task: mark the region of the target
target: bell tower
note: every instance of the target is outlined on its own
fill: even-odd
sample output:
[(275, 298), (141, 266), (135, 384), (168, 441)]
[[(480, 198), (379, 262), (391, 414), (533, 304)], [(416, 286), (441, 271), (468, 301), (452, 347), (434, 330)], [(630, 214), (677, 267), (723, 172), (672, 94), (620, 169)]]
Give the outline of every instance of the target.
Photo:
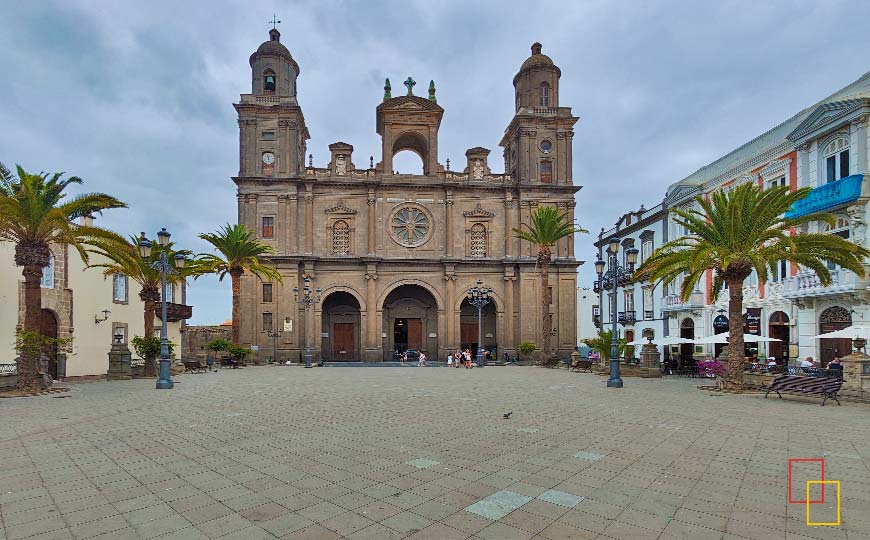
[(515, 91), (515, 115), (505, 132), (500, 144), (504, 149), (505, 171), (521, 184), (548, 185), (572, 185), (572, 150), (573, 128), (578, 119), (572, 115), (571, 107), (559, 107), (559, 82), (561, 71), (548, 56), (543, 54), (541, 43), (534, 43), (531, 47), (531, 56), (524, 61), (513, 80)]
[(275, 27), (269, 31), (269, 40), (262, 43), (249, 59), (252, 77), (251, 94), (242, 94), (239, 103), (233, 104), (237, 112), (240, 135), (240, 160), (238, 182), (247, 178), (268, 178), (281, 179), (298, 178), (304, 175), (304, 158), (306, 150), (306, 141), (310, 138), (301, 108), (297, 102), (296, 81), (301, 70), (289, 51), (280, 41), (281, 34)]
[(413, 95), (413, 88), (416, 83), (410, 76), (403, 84), (407, 87), (407, 95), (392, 98), (389, 78), (386, 82), (384, 100), (376, 109), (377, 133), (382, 136), (382, 159), (377, 168), (381, 174), (393, 174), (393, 156), (402, 150), (411, 150), (419, 155), (423, 163), (423, 174), (427, 176), (434, 175), (441, 171), (441, 167), (438, 163), (438, 132), (444, 111), (436, 102), (434, 82), (430, 82), (428, 99)]

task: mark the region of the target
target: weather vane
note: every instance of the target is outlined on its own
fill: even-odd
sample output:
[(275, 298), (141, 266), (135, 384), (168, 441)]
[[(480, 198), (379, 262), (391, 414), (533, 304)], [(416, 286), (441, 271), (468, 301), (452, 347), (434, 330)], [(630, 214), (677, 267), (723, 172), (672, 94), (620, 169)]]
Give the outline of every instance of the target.
[(273, 29), (276, 29), (276, 25), (281, 23), (281, 21), (279, 20), (277, 20), (276, 16), (273, 12), (273, 18), (269, 22), (273, 25)]

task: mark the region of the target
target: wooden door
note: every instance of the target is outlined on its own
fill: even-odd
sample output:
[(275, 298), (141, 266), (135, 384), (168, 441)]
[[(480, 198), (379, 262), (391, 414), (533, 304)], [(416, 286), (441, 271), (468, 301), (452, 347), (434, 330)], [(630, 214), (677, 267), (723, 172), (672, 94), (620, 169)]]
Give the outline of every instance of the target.
[(333, 358), (336, 360), (351, 360), (355, 359), (355, 323), (334, 323), (333, 328)]
[(422, 350), (423, 339), (422, 330), (422, 319), (407, 319), (407, 325), (408, 347), (410, 349)]
[(470, 347), (478, 342), (478, 327), (477, 323), (461, 323), (460, 332), (460, 342), (463, 347)]

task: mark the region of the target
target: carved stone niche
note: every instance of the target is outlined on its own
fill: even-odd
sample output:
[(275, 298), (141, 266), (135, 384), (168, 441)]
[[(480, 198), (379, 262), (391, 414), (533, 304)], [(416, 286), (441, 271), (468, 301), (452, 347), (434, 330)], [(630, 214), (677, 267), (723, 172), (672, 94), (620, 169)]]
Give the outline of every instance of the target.
[(464, 173), (468, 174), (468, 178), (472, 180), (478, 180), (482, 179), (486, 176), (492, 174), (488, 164), (488, 156), (491, 150), (481, 147), (474, 147), (466, 151), (467, 163)]
[(329, 145), (331, 157), (329, 167), (330, 171), (333, 176), (345, 176), (350, 174), (355, 168), (352, 162), (352, 158), (353, 146), (343, 142), (337, 142)]

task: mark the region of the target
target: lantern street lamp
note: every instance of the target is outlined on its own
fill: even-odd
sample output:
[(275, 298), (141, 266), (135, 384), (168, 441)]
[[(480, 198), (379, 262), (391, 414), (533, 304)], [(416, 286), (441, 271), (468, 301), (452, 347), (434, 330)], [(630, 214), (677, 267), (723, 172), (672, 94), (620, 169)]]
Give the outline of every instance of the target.
[[(631, 283), (634, 270), (638, 255), (638, 250), (632, 247), (626, 250), (625, 266), (619, 266), (617, 255), (621, 243), (619, 238), (612, 238), (607, 247), (607, 264), (601, 257), (600, 252), (594, 265), (598, 278), (597, 288), (600, 295), (606, 290), (612, 290), (612, 295), (610, 305), (610, 313), (612, 328), (610, 367), (610, 376), (607, 382), (607, 387), (622, 388), (623, 384), (619, 369), (617, 325), (617, 299), (618, 287)], [(606, 271), (605, 266), (609, 266)]]
[(474, 287), (467, 290), (467, 302), (478, 309), (478, 336), (477, 355), (476, 353), (478, 367), (484, 367), (483, 346), (483, 335), (482, 308), (491, 302), (492, 289), (488, 287), (483, 286), (482, 280), (478, 279)]
[(302, 305), (305, 311), (305, 368), (311, 368), (312, 358), (310, 339), (312, 325), (310, 324), (309, 309), (320, 300), (321, 292), (321, 288), (318, 287), (312, 291), (310, 277), (306, 276), (303, 281), (303, 287), (301, 291), (298, 287), (293, 287), (293, 293), (295, 301)]
[[(167, 275), (171, 275), (183, 268), (186, 262), (185, 255), (178, 253), (173, 256), (174, 264), (169, 260), (166, 249), (169, 243), (170, 234), (164, 227), (157, 234), (160, 251), (158, 260), (151, 264), (151, 268), (161, 272), (161, 343), (158, 379), (156, 385), (156, 389), (170, 389), (174, 387), (170, 372), (170, 364), (167, 327)], [(138, 242), (139, 254), (144, 259), (150, 258), (152, 250), (152, 242), (146, 238), (145, 233), (141, 232)]]

